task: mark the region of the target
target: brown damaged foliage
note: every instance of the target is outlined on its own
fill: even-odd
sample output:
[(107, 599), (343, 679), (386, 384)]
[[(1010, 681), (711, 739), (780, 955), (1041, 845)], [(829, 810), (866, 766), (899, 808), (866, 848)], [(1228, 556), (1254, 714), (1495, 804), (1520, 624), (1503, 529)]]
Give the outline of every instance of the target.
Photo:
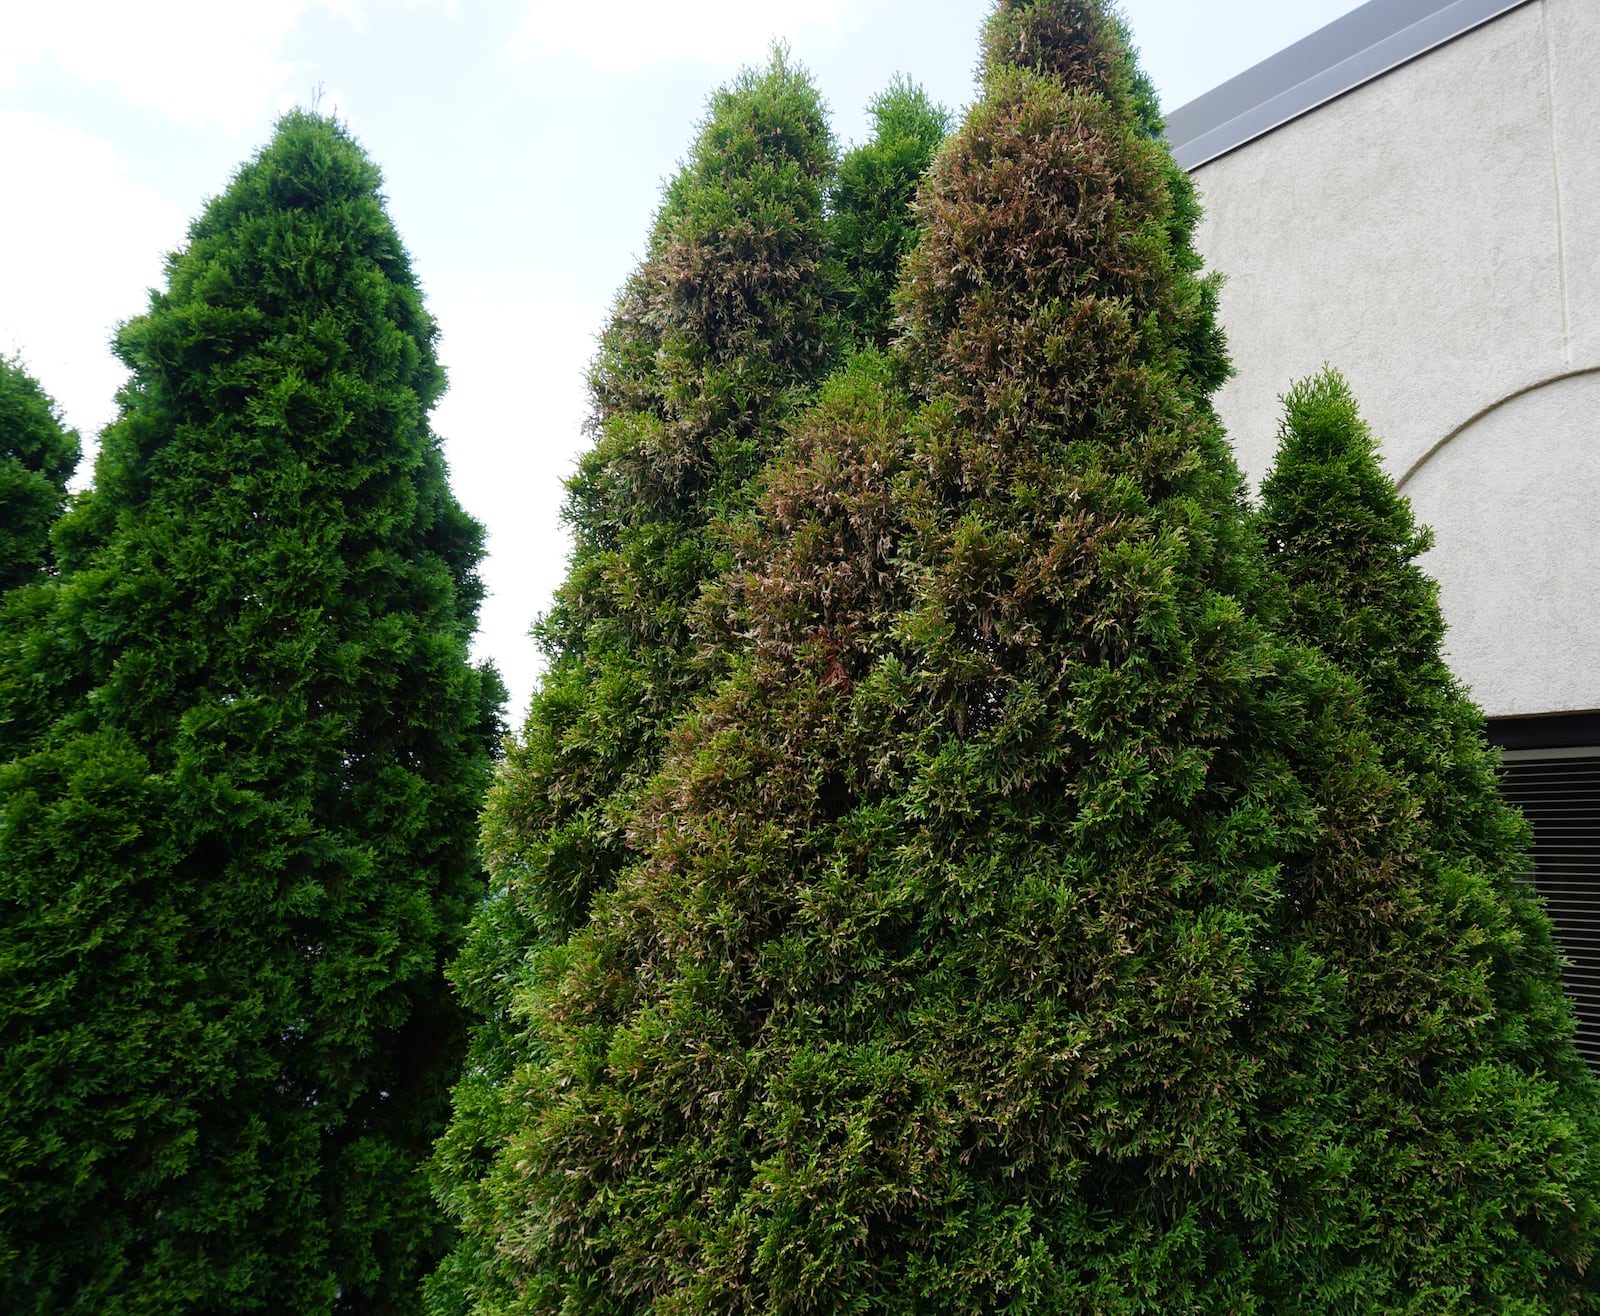
[(632, 816), (633, 864), (577, 934), (547, 959), (550, 1010), (534, 1021), (547, 1063), (523, 1076), (530, 1119), (513, 1140), (528, 1215), (509, 1243), (525, 1278), (521, 1310), (611, 1313), (1139, 1314), (1495, 1310), (1529, 1316), (1584, 1308), (1585, 1206), (1561, 1202), (1583, 1154), (1534, 1075), (1488, 1055), (1481, 950), (1455, 906), (1432, 902), (1415, 799), (1381, 763), (1353, 684), (1269, 632), (1234, 468), (1204, 394), (1225, 368), (1198, 259), (1188, 245), (1195, 209), (1156, 145), (1110, 15), (1078, 0), (1002, 5), (993, 24), (985, 99), (945, 150), (919, 208), (926, 230), (899, 299), (909, 334), (892, 364), (862, 357), (792, 422), (724, 590), (745, 625), (722, 683), (691, 706)]
[(795, 669), (819, 671), (821, 687), (848, 690), (861, 675), (884, 622), (905, 600), (904, 584), (897, 573), (897, 557), (906, 526), (900, 490), (908, 459), (910, 416), (904, 399), (884, 385), (855, 388), (836, 385), (796, 423), (785, 453), (765, 480), (763, 538), (747, 550), (754, 560), (742, 586), (751, 618), (752, 652), (758, 674), (786, 682)]
[(1113, 17), (1097, 0), (1001, 0), (985, 29), (983, 44), (986, 72), (991, 82), (1002, 68), (1014, 68), (1059, 79), (1060, 83), (1103, 96), (1119, 113), (1126, 113), (1132, 83), (1127, 46)]
[(1003, 436), (1019, 436), (1033, 426), (1048, 425), (1056, 436), (1141, 429), (1153, 410), (1169, 406), (1163, 388), (1114, 378), (1161, 346), (1144, 341), (1156, 320), (1165, 339), (1182, 333), (1187, 315), (1162, 218), (1168, 204), (1160, 148), (1140, 140), (1101, 98), (1009, 73), (961, 130), (961, 149), (942, 156), (919, 203), (925, 234), (907, 269), (903, 299), (913, 361), (931, 393), (952, 397), (962, 421)]

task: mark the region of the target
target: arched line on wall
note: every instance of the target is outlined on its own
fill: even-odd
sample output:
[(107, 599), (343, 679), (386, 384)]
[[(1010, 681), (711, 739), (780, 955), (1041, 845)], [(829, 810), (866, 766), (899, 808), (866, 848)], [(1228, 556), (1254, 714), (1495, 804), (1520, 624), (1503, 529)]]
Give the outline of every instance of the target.
[(1466, 431), (1500, 408), (1536, 392), (1571, 379), (1600, 374), (1600, 366), (1588, 366), (1559, 374), (1519, 389), (1485, 407), (1457, 426), (1434, 444), (1416, 461), (1398, 482), (1397, 488), (1403, 492), (1411, 479), (1440, 452)]

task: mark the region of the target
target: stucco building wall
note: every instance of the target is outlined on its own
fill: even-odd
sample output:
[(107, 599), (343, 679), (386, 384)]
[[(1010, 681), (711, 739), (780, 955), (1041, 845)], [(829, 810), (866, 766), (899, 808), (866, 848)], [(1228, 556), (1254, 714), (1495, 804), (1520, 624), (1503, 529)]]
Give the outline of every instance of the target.
[(1600, 709), (1600, 0), (1530, 1), (1200, 167), (1194, 172), (1208, 210), (1198, 241), (1209, 265), (1229, 276), (1221, 307), (1238, 373), (1218, 397), (1218, 408), (1248, 472), (1259, 481), (1275, 451), (1280, 395), (1296, 379), (1332, 362), (1348, 377), (1397, 477), (1438, 539), (1426, 565), (1440, 580), (1452, 661), (1492, 718)]

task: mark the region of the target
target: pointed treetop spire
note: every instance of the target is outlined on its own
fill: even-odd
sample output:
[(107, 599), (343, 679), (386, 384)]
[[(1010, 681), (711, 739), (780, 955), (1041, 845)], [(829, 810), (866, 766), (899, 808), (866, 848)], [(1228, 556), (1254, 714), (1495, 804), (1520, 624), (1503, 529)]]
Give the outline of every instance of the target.
[(899, 297), (908, 333), (906, 351), (921, 388), (954, 401), (962, 420), (1016, 436), (1042, 424), (1069, 432), (1105, 419), (1103, 409), (1081, 405), (1089, 395), (1088, 363), (1110, 372), (1131, 358), (1200, 386), (1185, 391), (1197, 396), (1226, 373), (1225, 354), (1214, 324), (1214, 286), (1203, 277), (1189, 237), (1195, 210), (1168, 152), (1151, 135), (1135, 91), (1132, 57), (1118, 21), (1103, 5), (1082, 0), (1002, 0), (986, 30), (987, 83), (984, 95), (941, 154), (920, 194), (921, 241), (905, 266)]
[(1123, 27), (1103, 0), (1000, 0), (983, 33), (983, 71), (988, 84), (1004, 69), (1017, 68), (1059, 79), (1069, 87), (1097, 91), (1118, 103), (1131, 93), (1132, 63)]

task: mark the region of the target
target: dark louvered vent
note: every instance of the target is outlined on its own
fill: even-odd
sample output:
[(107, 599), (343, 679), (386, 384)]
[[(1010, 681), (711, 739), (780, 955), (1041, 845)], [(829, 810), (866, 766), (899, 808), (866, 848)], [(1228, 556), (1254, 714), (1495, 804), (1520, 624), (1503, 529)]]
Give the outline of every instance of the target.
[(1534, 828), (1533, 879), (1544, 899), (1555, 926), (1557, 940), (1569, 964), (1565, 972), (1566, 987), (1577, 1014), (1577, 1045), (1590, 1064), (1600, 1069), (1600, 748), (1553, 748), (1506, 751), (1504, 785), (1505, 796), (1522, 809)]

